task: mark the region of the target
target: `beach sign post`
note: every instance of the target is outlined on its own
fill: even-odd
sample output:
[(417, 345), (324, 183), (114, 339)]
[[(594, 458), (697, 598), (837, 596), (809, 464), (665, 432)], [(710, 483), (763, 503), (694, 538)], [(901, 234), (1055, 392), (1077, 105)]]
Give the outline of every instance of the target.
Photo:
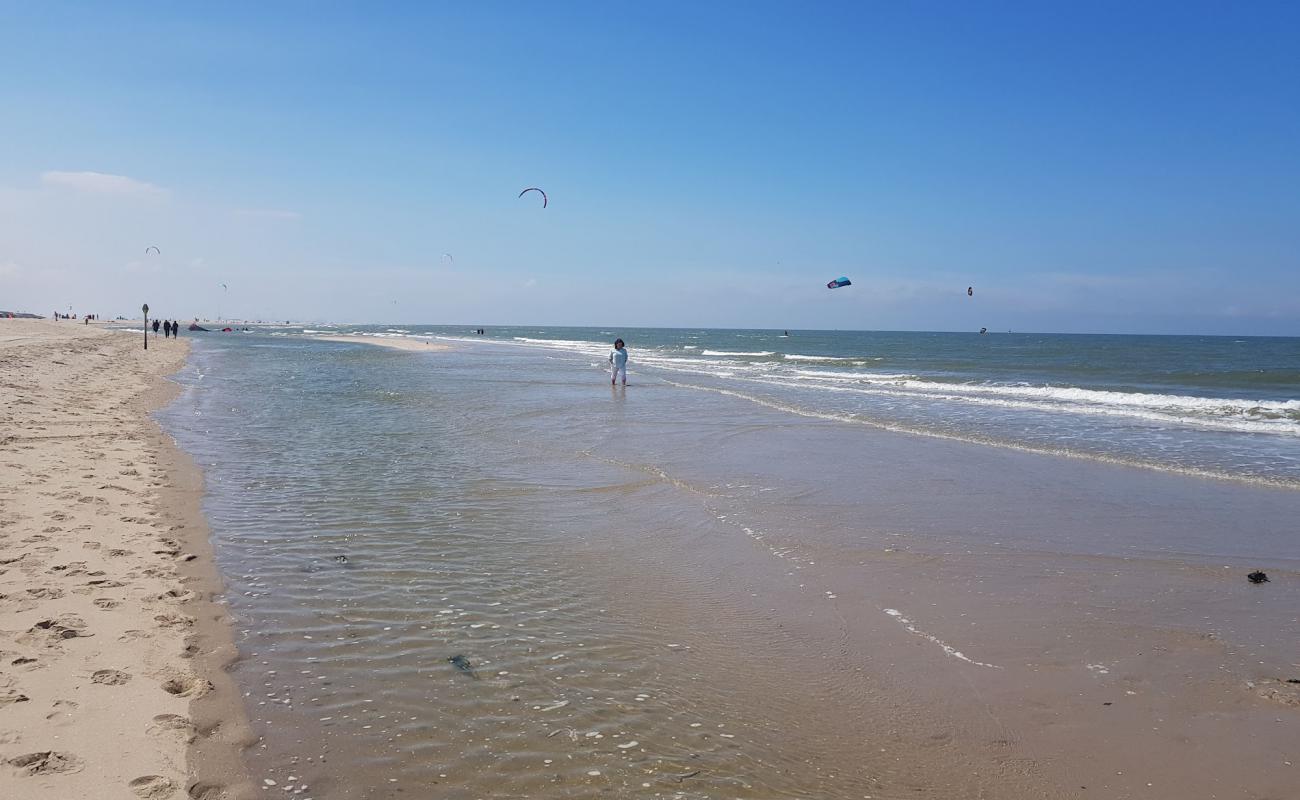
[(144, 321), (144, 349), (148, 350), (148, 315), (149, 307), (147, 303), (142, 305), (142, 310)]

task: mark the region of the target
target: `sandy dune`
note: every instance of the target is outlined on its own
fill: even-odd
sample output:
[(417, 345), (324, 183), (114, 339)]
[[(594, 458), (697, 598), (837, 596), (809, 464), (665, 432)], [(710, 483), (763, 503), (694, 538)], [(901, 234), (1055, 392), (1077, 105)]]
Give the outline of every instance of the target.
[(0, 323), (0, 797), (25, 799), (237, 797), (247, 789), (235, 756), (246, 737), (229, 678), (219, 666), (231, 653), (221, 609), (209, 601), (217, 582), (197, 504), (202, 481), (146, 413), (166, 400), (176, 388), (160, 379), (183, 365), (188, 342), (153, 338), (146, 353), (138, 336), (69, 322), (6, 320)]

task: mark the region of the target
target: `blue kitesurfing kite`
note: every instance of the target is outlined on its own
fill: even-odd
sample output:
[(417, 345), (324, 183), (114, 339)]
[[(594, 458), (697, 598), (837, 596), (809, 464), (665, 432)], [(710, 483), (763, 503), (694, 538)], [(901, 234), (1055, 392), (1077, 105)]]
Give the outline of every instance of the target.
[(851, 285), (851, 282), (849, 278), (841, 276), (840, 278), (830, 281), (827, 285), (827, 289), (833, 289)]

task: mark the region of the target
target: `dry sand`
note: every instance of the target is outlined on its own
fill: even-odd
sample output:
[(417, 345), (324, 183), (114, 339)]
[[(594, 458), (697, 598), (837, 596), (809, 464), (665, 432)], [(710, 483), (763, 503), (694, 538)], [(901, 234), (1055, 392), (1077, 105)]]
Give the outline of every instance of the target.
[(323, 341), (370, 344), (395, 349), (428, 352), (444, 351), (452, 349), (448, 344), (433, 342), (427, 339), (420, 339), (355, 335), (318, 335), (313, 338)]
[(189, 342), (151, 337), (147, 353), (139, 336), (68, 321), (6, 320), (0, 323), (0, 650), (0, 798), (67, 800), (74, 798), (237, 798), (252, 794), (238, 757), (249, 738), (237, 692), (223, 667), (234, 655), (224, 609), (212, 601), (219, 587), (200, 511), (201, 475), (147, 414), (173, 397), (177, 388), (162, 378), (183, 365)]

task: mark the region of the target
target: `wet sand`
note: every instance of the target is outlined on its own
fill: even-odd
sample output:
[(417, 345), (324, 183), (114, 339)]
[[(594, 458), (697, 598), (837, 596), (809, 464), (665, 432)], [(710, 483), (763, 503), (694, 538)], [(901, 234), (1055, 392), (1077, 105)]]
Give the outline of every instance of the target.
[(220, 588), (200, 510), (202, 476), (148, 415), (175, 396), (177, 388), (163, 379), (184, 364), (189, 342), (150, 337), (149, 351), (142, 350), (141, 337), (72, 321), (6, 320), (0, 323), (0, 381), (5, 395), (0, 410), (0, 690), (0, 796), (29, 800), (81, 798), (239, 798), (250, 794), (239, 752), (250, 740), (238, 694), (224, 667), (235, 655), (224, 608), (213, 601)]

